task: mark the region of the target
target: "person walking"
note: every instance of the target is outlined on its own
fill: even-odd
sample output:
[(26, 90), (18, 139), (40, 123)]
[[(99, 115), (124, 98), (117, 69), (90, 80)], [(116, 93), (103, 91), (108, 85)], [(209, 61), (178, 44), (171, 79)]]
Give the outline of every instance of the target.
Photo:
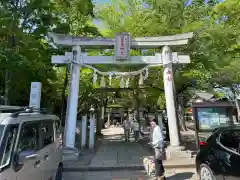
[(130, 140), (129, 141), (130, 135), (131, 123), (127, 117), (126, 115), (124, 118), (123, 125), (125, 138), (125, 142), (129, 142)]
[(152, 118), (150, 124), (151, 124), (152, 132), (152, 142), (150, 143), (152, 146), (154, 150), (155, 169), (155, 172), (156, 180), (166, 180), (165, 175), (164, 177), (165, 170), (163, 165), (162, 160), (165, 160), (166, 156), (165, 146), (164, 139), (163, 130), (157, 124), (157, 120), (156, 118)]
[(135, 121), (134, 119), (133, 124), (133, 128), (132, 126), (134, 133), (135, 142), (138, 142), (139, 138), (139, 127), (140, 129), (139, 124), (136, 119)]
[(131, 114), (130, 113), (129, 120), (131, 124), (130, 133), (134, 132), (133, 131), (133, 127), (132, 129), (133, 126), (134, 116), (135, 115)]

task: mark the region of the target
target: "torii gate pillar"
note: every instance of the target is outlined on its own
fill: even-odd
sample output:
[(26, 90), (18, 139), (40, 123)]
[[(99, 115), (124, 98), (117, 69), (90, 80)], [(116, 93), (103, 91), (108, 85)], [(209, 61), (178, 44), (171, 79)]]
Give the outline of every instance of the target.
[(179, 146), (180, 146), (180, 143), (179, 130), (176, 115), (176, 110), (174, 96), (174, 89), (172, 69), (173, 64), (172, 60), (171, 51), (169, 47), (168, 46), (164, 46), (162, 50), (163, 68), (163, 72), (164, 86), (166, 105), (168, 121), (168, 127), (170, 127), (169, 131), (170, 141), (170, 145), (174, 147)]
[[(66, 147), (74, 149), (75, 147), (75, 141), (76, 125), (78, 101), (79, 86), (80, 76), (80, 66), (77, 64), (73, 63), (71, 64), (70, 73), (70, 83), (68, 99), (67, 106), (67, 110), (65, 128), (65, 140), (64, 142)], [(76, 62), (80, 62), (81, 60), (81, 50), (80, 46), (74, 46), (73, 49), (73, 58)]]

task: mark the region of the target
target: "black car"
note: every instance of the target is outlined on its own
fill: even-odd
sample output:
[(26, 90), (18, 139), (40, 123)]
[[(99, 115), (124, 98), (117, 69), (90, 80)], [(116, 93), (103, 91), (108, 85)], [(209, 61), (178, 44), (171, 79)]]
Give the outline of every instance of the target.
[(235, 126), (233, 127), (228, 127), (216, 129), (210, 137), (205, 141), (200, 141), (200, 149), (196, 157), (196, 167), (200, 177), (200, 180), (240, 180), (240, 126)]

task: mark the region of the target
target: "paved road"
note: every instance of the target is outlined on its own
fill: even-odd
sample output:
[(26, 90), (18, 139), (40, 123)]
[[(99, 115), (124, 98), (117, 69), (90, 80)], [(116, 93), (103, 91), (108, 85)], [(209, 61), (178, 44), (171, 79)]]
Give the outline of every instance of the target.
[[(64, 174), (64, 180), (153, 180), (153, 178), (146, 175), (145, 174), (143, 171), (103, 171), (99, 172), (88, 172), (82, 173), (78, 172), (68, 172)], [(167, 172), (166, 174), (167, 180), (197, 180), (196, 175), (190, 170), (178, 170), (178, 172)]]

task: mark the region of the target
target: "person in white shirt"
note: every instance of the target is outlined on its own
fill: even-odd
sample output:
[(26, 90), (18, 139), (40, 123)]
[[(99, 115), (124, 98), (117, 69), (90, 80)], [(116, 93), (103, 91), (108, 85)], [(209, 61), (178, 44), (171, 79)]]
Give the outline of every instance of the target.
[(131, 134), (133, 130), (132, 125), (133, 127), (134, 115), (132, 114), (129, 115), (129, 120), (131, 124), (130, 132)]
[(164, 180), (166, 179), (164, 175), (165, 170), (164, 169), (163, 165), (162, 160), (164, 160), (166, 153), (165, 155), (164, 139), (163, 130), (157, 124), (157, 119), (155, 118), (153, 118), (150, 123), (153, 130), (152, 133), (152, 140), (151, 144), (154, 149), (155, 155), (155, 171), (156, 179), (159, 180)]
[(127, 117), (125, 115), (124, 119), (123, 124), (125, 139), (125, 142), (129, 142), (130, 140), (129, 141), (130, 135), (131, 123)]
[(135, 121), (134, 119), (132, 126), (134, 133), (134, 137), (136, 142), (138, 142), (139, 138), (139, 129), (140, 131), (139, 127), (140, 129), (139, 124), (136, 119)]

